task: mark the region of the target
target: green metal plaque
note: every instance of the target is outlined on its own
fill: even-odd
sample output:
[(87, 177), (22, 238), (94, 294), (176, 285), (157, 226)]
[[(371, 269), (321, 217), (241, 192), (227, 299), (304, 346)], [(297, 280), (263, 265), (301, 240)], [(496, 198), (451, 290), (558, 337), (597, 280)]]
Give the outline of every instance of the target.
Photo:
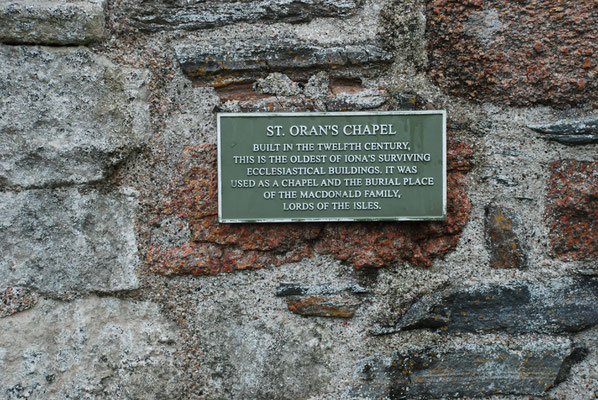
[(240, 113), (218, 114), (219, 221), (224, 223), (261, 222), (420, 220), (437, 220), (446, 218), (446, 115), (444, 111), (411, 111), (407, 112), (287, 113)]

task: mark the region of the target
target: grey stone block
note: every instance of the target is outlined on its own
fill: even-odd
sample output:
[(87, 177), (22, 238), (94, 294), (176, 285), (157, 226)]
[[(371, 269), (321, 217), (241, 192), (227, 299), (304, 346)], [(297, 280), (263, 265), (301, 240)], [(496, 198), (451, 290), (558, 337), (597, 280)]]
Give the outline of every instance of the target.
[(148, 106), (146, 102), (147, 94), (144, 87), (147, 77), (144, 71), (118, 68), (103, 57), (97, 56), (85, 48), (56, 48), (32, 46), (12, 46), (0, 45), (0, 126), (0, 185), (21, 188), (34, 188), (93, 182), (105, 179), (116, 166), (134, 149), (141, 146), (150, 132)]
[(154, 0), (145, 1), (137, 0), (130, 0), (121, 5), (127, 17), (131, 18), (132, 25), (144, 31), (156, 31), (181, 29), (188, 30), (202, 29), (227, 25), (239, 22), (288, 22), (292, 23), (305, 22), (317, 17), (345, 17), (351, 14), (361, 2), (360, 0), (248, 0), (230, 1), (210, 0), (206, 1), (196, 0), (189, 1), (185, 0), (166, 1)]
[(119, 193), (102, 193), (95, 191), (84, 193), (76, 189), (61, 190), (31, 190), (18, 193), (10, 192), (0, 192), (0, 251), (3, 256), (0, 260), (0, 288), (21, 287), (33, 289), (43, 293), (84, 292), (94, 291), (106, 292), (136, 289), (139, 284), (135, 271), (137, 260), (137, 248), (135, 236), (133, 215), (135, 204), (135, 199)]
[(349, 398), (358, 399), (388, 398), (393, 399), (426, 399), (469, 396), (480, 397), (498, 394), (527, 395), (543, 395), (550, 388), (566, 377), (573, 362), (578, 361), (586, 355), (588, 350), (571, 344), (565, 340), (555, 340), (546, 338), (542, 341), (525, 343), (517, 345), (464, 343), (454, 344), (450, 347), (432, 345), (427, 347), (413, 346), (388, 356), (372, 356), (362, 360), (356, 366), (354, 379), (359, 383), (349, 390)]
[(222, 75), (228, 80), (233, 81), (237, 75), (239, 81), (246, 77), (266, 75), (269, 71), (280, 71), (295, 77), (302, 71), (312, 71), (316, 69), (328, 70), (336, 75), (343, 76), (343, 70), (359, 66), (361, 74), (366, 74), (369, 67), (379, 67), (392, 61), (392, 54), (383, 47), (382, 43), (374, 41), (325, 46), (313, 44), (298, 39), (288, 38), (275, 41), (257, 39), (251, 40), (231, 40), (227, 42), (203, 42), (195, 44), (182, 44), (175, 47), (177, 58), (185, 74), (192, 78), (207, 78)]
[(160, 314), (160, 307), (154, 303), (123, 300), (107, 297), (92, 297), (67, 303), (44, 299), (31, 310), (0, 319), (0, 398), (5, 399), (140, 399), (145, 398), (160, 399), (177, 398), (181, 376), (175, 364), (174, 356), (179, 335), (174, 325)]
[(81, 45), (102, 40), (104, 36), (104, 14), (103, 10), (104, 0), (85, 0), (81, 1), (67, 0), (48, 0), (44, 1), (26, 0), (7, 0), (0, 3), (0, 42), (15, 44)]
[(451, 288), (441, 292), (425, 296), (414, 304), (394, 326), (374, 328), (374, 333), (385, 334), (403, 330), (422, 329), (442, 329), (449, 332), (496, 332), (503, 331), (515, 334), (538, 332), (563, 334), (569, 332), (578, 332), (598, 324), (598, 280), (587, 277), (553, 279), (544, 284), (521, 281), (508, 284), (481, 284), (466, 288)]

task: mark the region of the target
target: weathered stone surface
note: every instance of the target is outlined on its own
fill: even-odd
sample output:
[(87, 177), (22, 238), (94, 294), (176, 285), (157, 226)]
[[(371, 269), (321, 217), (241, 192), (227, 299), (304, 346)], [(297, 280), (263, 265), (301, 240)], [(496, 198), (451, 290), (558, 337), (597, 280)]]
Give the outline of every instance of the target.
[[(215, 146), (207, 145), (187, 148), (181, 159), (179, 175), (174, 177), (165, 195), (165, 201), (156, 205), (147, 217), (148, 225), (143, 231), (144, 241), (148, 245), (144, 252), (146, 262), (152, 272), (167, 275), (191, 274), (198, 275), (209, 275), (238, 270), (259, 268), (298, 261), (315, 253), (329, 254), (338, 259), (352, 263), (356, 268), (381, 267), (400, 262), (408, 262), (428, 267), (434, 258), (442, 257), (457, 244), (461, 232), (467, 220), (471, 206), (467, 196), (467, 185), (466, 174), (470, 167), (471, 150), (469, 146), (449, 139), (447, 163), (448, 198), (447, 205), (448, 213), (447, 220), (442, 222), (376, 223), (328, 223), (292, 225), (286, 224), (219, 224), (217, 216), (217, 164)], [(189, 228), (189, 237), (180, 244), (162, 240), (164, 233), (161, 224), (173, 218)]]
[(173, 362), (178, 334), (173, 324), (160, 315), (159, 307), (153, 303), (129, 301), (112, 298), (91, 297), (67, 303), (49, 300), (43, 300), (31, 310), (0, 319), (0, 397), (5, 399), (22, 398), (40, 399), (153, 398), (177, 398), (180, 374)]
[(598, 143), (598, 117), (591, 117), (577, 120), (562, 120), (554, 123), (530, 125), (528, 127), (536, 131), (547, 135), (547, 139), (559, 142), (565, 144), (575, 145), (582, 144), (593, 144)]
[(12, 187), (40, 187), (99, 181), (107, 177), (115, 166), (119, 163), (134, 149), (140, 147), (149, 133), (149, 115), (144, 86), (145, 76), (141, 71), (117, 67), (104, 58), (96, 56), (86, 48), (59, 48), (0, 45), (0, 163), (0, 185)]
[(350, 110), (355, 111), (377, 109), (386, 109), (390, 96), (385, 88), (364, 88), (359, 79), (336, 79), (330, 80), (328, 74), (323, 71), (310, 77), (306, 85), (291, 80), (284, 74), (274, 73), (263, 79), (259, 79), (253, 85), (253, 89), (248, 83), (237, 83), (215, 89), (223, 104), (221, 110), (232, 112), (240, 112), (317, 111), (343, 111)]
[[(306, 318), (287, 312), (285, 300), (272, 296), (271, 274), (264, 270), (249, 274), (229, 274), (209, 279), (174, 279), (180, 283), (180, 289), (173, 294), (173, 306), (181, 314), (175, 316), (186, 322), (185, 330), (196, 332), (197, 342), (188, 340), (184, 343), (189, 350), (196, 352), (189, 357), (190, 367), (186, 372), (202, 371), (197, 389), (185, 398), (193, 398), (201, 390), (206, 399), (261, 399), (284, 400), (318, 398), (330, 383), (331, 373), (329, 360), (333, 344), (330, 339), (331, 333), (324, 324), (342, 325), (343, 321), (319, 318)], [(183, 295), (189, 290), (199, 295), (195, 297)]]
[(485, 209), (485, 232), (487, 245), (490, 253), (490, 266), (497, 268), (521, 268), (526, 266), (527, 262), (527, 255), (523, 241), (522, 231), (523, 229), (520, 216), (511, 209), (491, 204)]
[(139, 284), (135, 271), (137, 260), (137, 249), (134, 231), (133, 215), (135, 200), (122, 194), (93, 191), (86, 193), (73, 189), (60, 190), (33, 190), (16, 193), (10, 192), (0, 192), (0, 249), (3, 256), (0, 262), (0, 288), (19, 286), (47, 293), (58, 293), (72, 291), (94, 291), (105, 292), (135, 289)]
[(15, 44), (79, 45), (102, 40), (104, 36), (104, 0), (85, 0), (81, 1), (67, 0), (7, 0), (0, 3), (0, 42)]
[(556, 333), (577, 332), (598, 324), (598, 280), (590, 278), (556, 278), (544, 284), (520, 281), (507, 284), (481, 284), (466, 288), (451, 288), (438, 293), (427, 295), (415, 303), (393, 327), (383, 327), (374, 329), (374, 333), (384, 334), (405, 330), (431, 328), (451, 332), (489, 332), (504, 331), (516, 334), (537, 332)]
[(0, 291), (0, 318), (8, 316), (31, 308), (37, 303), (38, 297), (35, 293), (25, 288), (11, 287)]
[(579, 360), (586, 353), (585, 349), (578, 347), (565, 340), (557, 340), (546, 338), (541, 341), (534, 341), (524, 337), (517, 346), (500, 344), (455, 344), (448, 348), (433, 346), (426, 347), (412, 346), (388, 356), (372, 356), (362, 360), (356, 366), (354, 378), (359, 383), (349, 390), (349, 397), (363, 399), (389, 398), (394, 399), (425, 399), (468, 396), (479, 397), (497, 394), (530, 395), (542, 395), (566, 376), (573, 360)]
[(182, 44), (175, 47), (177, 58), (185, 74), (194, 79), (206, 79), (216, 86), (263, 76), (272, 71), (283, 72), (292, 78), (300, 77), (307, 72), (317, 69), (328, 70), (341, 77), (345, 68), (360, 67), (360, 74), (365, 74), (369, 67), (375, 68), (392, 62), (392, 54), (384, 48), (381, 43), (374, 41), (325, 46), (314, 44), (294, 38), (281, 38), (275, 41), (255, 38), (251, 40), (230, 40), (226, 42), (207, 41), (194, 44)]
[(596, 28), (598, 21), (598, 3), (594, 1), (585, 1), (563, 4), (549, 4), (540, 0), (506, 2), (498, 0), (483, 1), (441, 0), (427, 1), (427, 20), (428, 56), (430, 63), (429, 76), (451, 94), (462, 96), (477, 101), (496, 101), (514, 105), (547, 104), (561, 105), (566, 104), (596, 103), (598, 92), (597, 74), (598, 34)]
[(228, 112), (295, 112), (318, 111), (326, 111), (325, 105), (322, 100), (314, 100), (301, 96), (284, 97), (263, 95), (257, 96), (253, 93), (232, 93), (227, 91), (218, 93), (225, 99), (230, 98), (224, 101), (218, 110)]
[(361, 303), (359, 300), (337, 296), (292, 296), (287, 298), (287, 306), (290, 311), (300, 315), (307, 316), (331, 317), (340, 318), (352, 318)]
[(363, 89), (352, 92), (338, 92), (324, 99), (325, 106), (328, 111), (354, 111), (375, 109), (384, 105), (389, 100), (389, 96), (387, 92), (384, 88), (377, 88), (373, 89)]
[(360, 4), (361, 0), (249, 0), (228, 1), (210, 0), (206, 1), (196, 0), (176, 0), (167, 2), (156, 0), (143, 1), (139, 0), (128, 0), (121, 4), (125, 16), (130, 19), (131, 25), (145, 31), (174, 30), (178, 29), (191, 30), (202, 29), (232, 24), (238, 22), (288, 22), (292, 23), (305, 22), (317, 17), (344, 17), (350, 15)]
[(325, 97), (329, 93), (330, 80), (329, 76), (325, 71), (321, 71), (316, 74), (312, 75), (308, 80), (304, 88), (304, 95), (309, 99), (317, 99)]
[(259, 93), (286, 96), (292, 96), (300, 94), (302, 91), (297, 82), (292, 81), (286, 75), (279, 73), (272, 73), (266, 77), (255, 82), (254, 89)]
[(396, 61), (411, 74), (415, 74), (417, 70), (425, 68), (427, 64), (426, 43), (426, 25), (425, 2), (417, 0), (408, 0), (406, 1), (395, 1), (387, 3), (382, 10), (380, 15), (384, 28), (383, 36), (387, 39), (392, 46)]
[(369, 293), (367, 289), (357, 284), (350, 284), (326, 283), (314, 285), (306, 285), (290, 283), (283, 283), (277, 288), (276, 295), (281, 297), (288, 296), (299, 296), (308, 295), (312, 296), (316, 295), (335, 294), (346, 292), (354, 294), (364, 294)]
[(550, 164), (549, 169), (551, 173), (548, 184), (546, 219), (550, 228), (549, 236), (551, 247), (551, 254), (555, 257), (565, 260), (594, 260), (598, 258), (598, 161), (559, 160)]

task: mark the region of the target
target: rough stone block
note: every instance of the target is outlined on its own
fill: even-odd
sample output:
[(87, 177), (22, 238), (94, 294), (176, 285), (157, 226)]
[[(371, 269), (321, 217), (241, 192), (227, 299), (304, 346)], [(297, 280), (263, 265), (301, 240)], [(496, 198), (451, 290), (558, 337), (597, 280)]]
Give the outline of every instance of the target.
[(0, 3), (0, 42), (14, 44), (82, 45), (102, 40), (104, 36), (104, 14), (103, 10), (104, 0), (85, 0), (81, 1), (69, 0), (7, 0)]
[(579, 278), (560, 278), (551, 280), (545, 284), (521, 281), (508, 284), (481, 284), (466, 288), (453, 288), (425, 296), (408, 309), (395, 326), (374, 328), (374, 333), (385, 334), (403, 330), (422, 329), (439, 329), (450, 332), (496, 332), (503, 331), (515, 334), (531, 333), (538, 332), (563, 334), (569, 332), (577, 332), (598, 325), (598, 280), (586, 277)]
[(137, 248), (134, 230), (133, 214), (136, 200), (122, 194), (93, 191), (85, 193), (75, 189), (60, 190), (33, 190), (16, 193), (12, 192), (0, 192), (0, 250), (3, 255), (0, 264), (1, 288), (20, 286), (46, 293), (59, 293), (73, 291), (92, 291), (105, 292), (135, 289), (139, 284), (135, 271), (137, 260)]
[(206, 1), (196, 0), (176, 0), (167, 2), (158, 0), (130, 0), (122, 3), (121, 7), (133, 26), (145, 31), (177, 30), (175, 29), (194, 30), (227, 25), (239, 22), (288, 22), (292, 23), (305, 22), (317, 17), (345, 17), (351, 14), (361, 2), (360, 0), (298, 0), (294, 1), (282, 0), (246, 0), (230, 1), (210, 0)]
[(597, 55), (598, 51), (598, 1), (580, 1), (563, 4), (549, 4), (541, 0), (515, 1), (488, 0), (482, 1), (434, 0), (427, 2), (427, 18), (428, 58), (430, 62), (429, 76), (451, 94), (462, 96), (475, 101), (494, 101), (517, 105), (550, 104), (554, 105), (595, 103), (598, 96), (598, 83), (595, 77), (598, 73)]
[(37, 306), (25, 312), (0, 319), (0, 398), (7, 399), (29, 398), (34, 399), (107, 399), (176, 398), (179, 392), (180, 373), (174, 364), (176, 345), (179, 335), (175, 327), (160, 314), (159, 306), (153, 303), (129, 301), (112, 298), (91, 297), (67, 303), (50, 300), (41, 300)]
[(107, 177), (113, 168), (135, 149), (141, 146), (149, 133), (149, 113), (144, 86), (146, 77), (143, 71), (119, 68), (109, 62), (106, 58), (97, 56), (85, 48), (56, 48), (32, 46), (0, 46), (0, 145), (0, 184), (7, 187), (33, 188), (99, 181)]
[(485, 224), (485, 230), (486, 240), (490, 253), (490, 266), (497, 268), (521, 268), (526, 266), (527, 260), (527, 254), (524, 245), (521, 219), (513, 210), (495, 205), (490, 205), (486, 207)]
[(543, 124), (529, 125), (528, 127), (536, 131), (546, 135), (547, 139), (570, 145), (575, 145), (594, 144), (598, 143), (598, 116), (594, 116), (577, 120), (563, 120), (552, 123)]
[[(188, 341), (180, 343), (192, 352), (189, 356), (190, 367), (184, 375), (195, 373), (197, 390), (185, 398), (191, 398), (201, 390), (205, 399), (263, 399), (282, 400), (319, 398), (331, 383), (331, 354), (337, 349), (332, 340), (333, 330), (321, 327), (343, 326), (341, 321), (327, 320), (300, 317), (283, 311), (283, 301), (272, 296), (270, 279), (273, 275), (258, 271), (251, 275), (242, 274), (223, 276), (210, 280), (214, 283), (206, 285), (206, 279), (200, 279), (201, 288), (197, 287), (198, 297), (175, 298), (175, 307), (183, 312), (176, 316), (186, 322), (185, 331), (195, 332), (196, 342)], [(191, 286), (186, 286), (181, 296), (189, 289), (195, 293)], [(189, 283), (191, 279), (182, 279), (181, 284)], [(254, 279), (260, 274), (264, 279)]]
[(371, 399), (381, 398), (400, 399), (426, 399), (469, 396), (480, 397), (499, 394), (526, 395), (542, 395), (566, 376), (573, 361), (580, 361), (588, 351), (565, 340), (546, 339), (541, 341), (533, 341), (528, 338), (519, 338), (518, 345), (457, 343), (450, 346), (413, 346), (389, 356), (374, 356), (361, 360), (356, 366), (354, 378), (359, 383), (349, 390), (350, 398)]
[(321, 71), (311, 76), (310, 76), (307, 82), (304, 86), (304, 95), (309, 99), (319, 99), (324, 97), (329, 93), (330, 80), (329, 76), (325, 71)]
[(369, 41), (333, 46), (322, 46), (291, 38), (282, 38), (276, 41), (255, 38), (251, 40), (242, 40), (230, 38), (227, 42), (202, 42), (195, 44), (182, 44), (175, 47), (177, 58), (185, 74), (192, 78), (212, 80), (212, 84), (216, 86), (263, 76), (272, 71), (284, 72), (293, 78), (316, 69), (328, 70), (342, 76), (344, 68), (359, 67), (362, 75), (370, 68), (379, 67), (392, 61), (392, 54), (376, 41)]
[(551, 174), (548, 183), (546, 218), (549, 225), (549, 237), (552, 255), (562, 260), (585, 260), (589, 261), (598, 259), (598, 161), (559, 160), (550, 164), (549, 169)]

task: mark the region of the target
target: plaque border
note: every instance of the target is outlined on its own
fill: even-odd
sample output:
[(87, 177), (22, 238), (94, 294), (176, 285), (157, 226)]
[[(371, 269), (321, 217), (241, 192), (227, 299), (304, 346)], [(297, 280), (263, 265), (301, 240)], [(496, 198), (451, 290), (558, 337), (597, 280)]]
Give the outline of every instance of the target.
[[(446, 172), (447, 168), (446, 139), (446, 110), (422, 110), (420, 111), (357, 111), (353, 112), (349, 111), (341, 112), (277, 112), (217, 113), (217, 157), (218, 179), (218, 219), (219, 223), (275, 223), (298, 222), (363, 222), (392, 221), (432, 221), (445, 220), (447, 217), (447, 185)], [(353, 217), (309, 218), (254, 218), (228, 219), (222, 218), (222, 197), (221, 138), (221, 123), (220, 121), (222, 117), (248, 117), (257, 116), (261, 117), (274, 116), (290, 117), (295, 116), (346, 116), (361, 115), (365, 116), (372, 115), (442, 115), (442, 216), (433, 216), (411, 217), (412, 216), (389, 218)]]

